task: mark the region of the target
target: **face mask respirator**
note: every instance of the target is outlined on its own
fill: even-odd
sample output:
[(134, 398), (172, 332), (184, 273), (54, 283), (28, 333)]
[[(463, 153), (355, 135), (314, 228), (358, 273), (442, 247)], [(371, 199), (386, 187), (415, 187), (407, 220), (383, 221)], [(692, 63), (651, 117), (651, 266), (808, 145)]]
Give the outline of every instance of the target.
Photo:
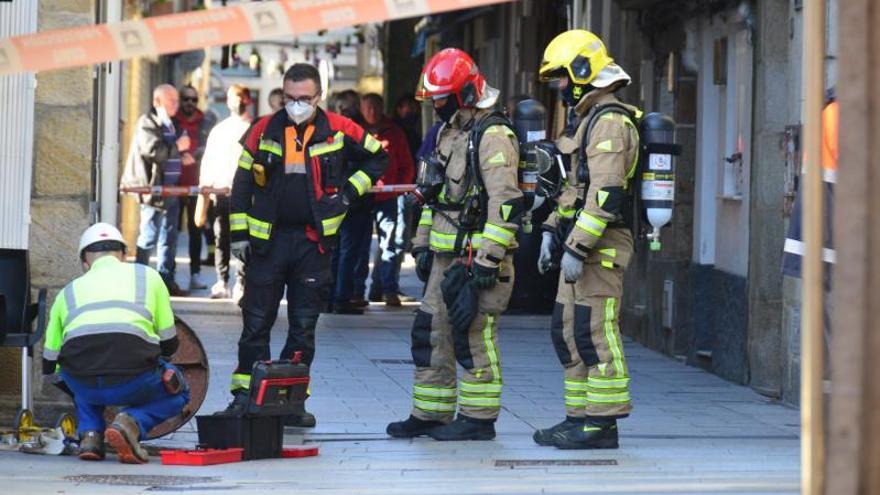
[(300, 101), (292, 101), (284, 105), (285, 109), (290, 119), (297, 125), (301, 124), (311, 118), (315, 111), (315, 106), (309, 103)]

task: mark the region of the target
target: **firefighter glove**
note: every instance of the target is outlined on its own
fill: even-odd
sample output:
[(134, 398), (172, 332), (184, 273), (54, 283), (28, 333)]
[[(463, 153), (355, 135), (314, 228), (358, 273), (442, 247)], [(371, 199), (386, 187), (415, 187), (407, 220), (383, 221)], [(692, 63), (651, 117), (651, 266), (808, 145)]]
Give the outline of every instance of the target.
[(230, 252), (233, 257), (237, 259), (244, 264), (246, 264), (250, 253), (250, 242), (247, 240), (243, 240), (241, 241), (235, 241), (230, 243)]
[(538, 261), (538, 272), (543, 275), (552, 269), (553, 262), (552, 250), (553, 252), (552, 246), (554, 241), (553, 237), (554, 237), (553, 233), (545, 230), (542, 234), (542, 243), (541, 243)]
[(417, 248), (413, 250), (413, 254), (416, 264), (416, 273), (419, 280), (424, 283), (428, 281), (432, 267), (433, 261), (433, 252), (426, 248)]
[(583, 271), (583, 261), (568, 252), (565, 252), (562, 257), (561, 262), (561, 270), (566, 283), (574, 283), (578, 281), (582, 275)]
[(498, 267), (490, 268), (492, 267), (487, 267), (475, 262), (472, 269), (473, 277), (472, 282), (475, 287), (480, 290), (485, 290), (493, 288), (496, 285), (498, 277), (499, 269)]

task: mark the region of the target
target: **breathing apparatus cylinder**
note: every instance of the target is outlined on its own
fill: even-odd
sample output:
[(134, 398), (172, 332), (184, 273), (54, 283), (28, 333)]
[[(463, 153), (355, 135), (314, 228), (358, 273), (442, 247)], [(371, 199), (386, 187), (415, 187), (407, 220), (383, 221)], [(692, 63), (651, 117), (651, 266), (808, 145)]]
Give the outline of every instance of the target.
[(520, 145), (520, 156), (518, 168), (518, 177), (519, 187), (524, 197), (526, 211), (523, 216), (521, 229), (525, 233), (532, 232), (531, 217), (531, 212), (543, 203), (544, 198), (538, 196), (538, 184), (540, 172), (538, 158), (535, 153), (535, 148), (530, 143), (545, 140), (547, 135), (546, 122), (546, 109), (541, 103), (533, 99), (526, 99), (517, 104), (513, 113), (513, 123), (515, 132)]
[(643, 165), (641, 175), (641, 201), (652, 230), (647, 234), (651, 251), (659, 251), (661, 247), (660, 236), (660, 229), (671, 221), (673, 209), (675, 184), (674, 177), (674, 157), (680, 154), (681, 147), (674, 142), (675, 122), (671, 117), (660, 113), (650, 113), (643, 118), (641, 125), (641, 135), (643, 154)]

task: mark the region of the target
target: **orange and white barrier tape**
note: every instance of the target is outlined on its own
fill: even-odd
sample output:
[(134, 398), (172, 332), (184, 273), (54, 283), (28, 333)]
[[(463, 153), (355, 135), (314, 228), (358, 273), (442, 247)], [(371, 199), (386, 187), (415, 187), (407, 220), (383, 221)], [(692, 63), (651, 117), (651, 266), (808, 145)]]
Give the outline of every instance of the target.
[[(140, 194), (146, 194), (165, 197), (174, 196), (195, 196), (201, 194), (213, 194), (223, 196), (230, 195), (230, 188), (219, 188), (192, 186), (144, 186), (140, 187), (121, 187), (119, 191), (123, 193)], [(390, 185), (374, 186), (367, 191), (369, 193), (391, 193), (402, 194), (415, 190), (415, 184), (399, 184), (397, 185)]]
[(84, 66), (117, 60), (188, 51), (212, 46), (266, 39), (275, 39), (322, 30), (431, 14), (506, 2), (511, 0), (279, 0), (259, 2), (250, 2), (228, 7), (160, 16), (114, 23), (47, 31), (0, 40), (0, 75)]

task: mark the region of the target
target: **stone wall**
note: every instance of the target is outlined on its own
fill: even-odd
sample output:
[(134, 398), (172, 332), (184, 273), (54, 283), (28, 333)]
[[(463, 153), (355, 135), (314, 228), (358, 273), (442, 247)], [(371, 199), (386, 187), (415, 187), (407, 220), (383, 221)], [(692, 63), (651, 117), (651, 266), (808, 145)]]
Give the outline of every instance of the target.
[[(79, 235), (89, 223), (89, 205), (91, 194), (92, 128), (92, 79), (90, 67), (38, 73), (35, 104), (34, 169), (31, 208), (31, 225), (29, 242), (31, 282), (34, 289), (48, 288), (50, 305), (59, 289), (83, 272), (76, 256)], [(88, 25), (94, 22), (95, 0), (39, 0), (38, 31)], [(17, 351), (0, 357), (5, 364), (0, 383), (0, 423), (7, 423), (19, 405), (19, 373), (20, 363)], [(53, 390), (45, 392), (40, 390), (39, 349), (35, 356), (34, 377), (36, 409), (39, 417), (50, 418), (55, 405), (70, 404), (63, 395)]]

